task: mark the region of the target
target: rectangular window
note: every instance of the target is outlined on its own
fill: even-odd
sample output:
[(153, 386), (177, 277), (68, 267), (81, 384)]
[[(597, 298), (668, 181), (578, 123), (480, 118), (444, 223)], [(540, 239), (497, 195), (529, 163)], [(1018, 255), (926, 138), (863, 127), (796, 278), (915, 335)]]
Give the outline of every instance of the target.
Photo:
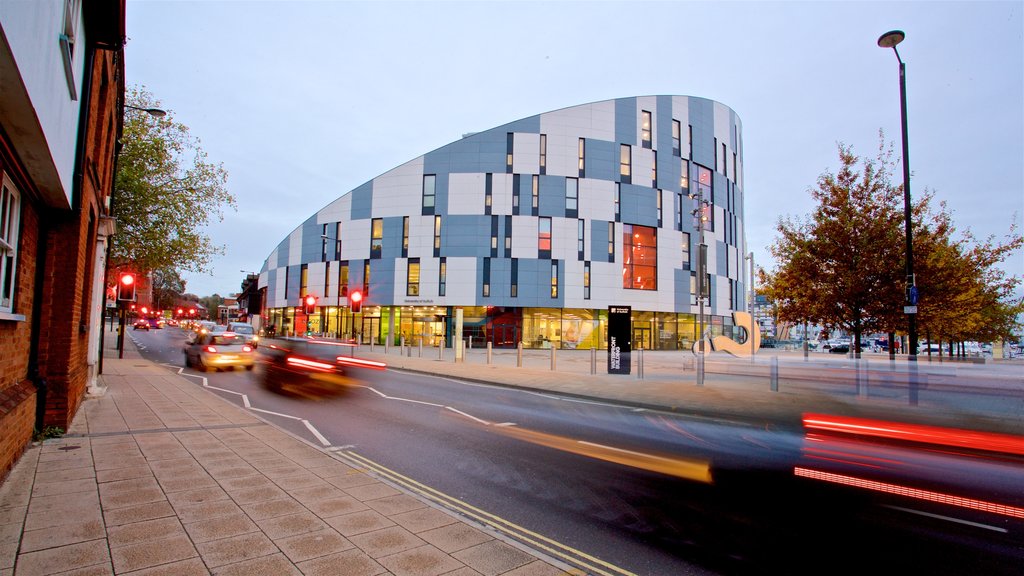
[(679, 191), (676, 195), (676, 217), (675, 228), (680, 231), (682, 230), (683, 214), (683, 194)]
[(14, 304), (16, 292), (17, 270), (21, 212), (20, 194), (6, 174), (0, 173), (0, 235), (0, 313), (16, 313)]
[(510, 296), (514, 298), (518, 296), (518, 259), (514, 258), (511, 261), (511, 277)]
[(621, 220), (621, 183), (615, 183), (614, 198), (615, 220), (617, 222)]
[(683, 232), (681, 246), (682, 254), (682, 270), (691, 270), (690, 247), (690, 234)]
[(485, 215), (489, 215), (492, 214), (493, 195), (493, 173), (486, 173), (485, 178)]
[(441, 243), (441, 235), (442, 223), (440, 215), (436, 215), (434, 221), (434, 232), (433, 253), (434, 257), (439, 257), (440, 253)]
[(363, 284), (362, 289), (364, 300), (368, 296), (369, 292), (370, 282), (370, 275), (371, 269), (370, 264), (370, 260), (364, 260), (363, 275)]
[(504, 255), (506, 258), (511, 257), (512, 249), (512, 216), (505, 216), (504, 252), (505, 251)]
[(407, 296), (420, 296), (420, 258), (410, 258), (408, 262), (407, 275)]
[(338, 284), (340, 288), (340, 297), (347, 297), (349, 284), (349, 261), (340, 261)]
[(655, 191), (656, 196), (657, 216), (657, 226), (660, 228), (663, 224), (663, 195), (661, 190), (657, 189)]
[(684, 192), (688, 191), (689, 187), (689, 161), (684, 158), (681, 162), (680, 183), (680, 187)]
[(491, 258), (484, 258), (483, 262), (482, 281), (482, 297), (490, 297), (491, 266)]
[(690, 277), (690, 285), (689, 289), (690, 297), (690, 301), (691, 305), (697, 305), (697, 277), (696, 272), (691, 272)]
[(681, 153), (681, 125), (679, 120), (672, 120), (672, 154), (678, 157)]
[(713, 211), (714, 197), (713, 180), (712, 171), (702, 166), (698, 165), (696, 167), (698, 179), (697, 184), (697, 193), (698, 197), (702, 197), (707, 204), (703, 211), (706, 215), (706, 219), (703, 225), (705, 230), (714, 230), (714, 209)]
[(721, 154), (722, 162), (722, 174), (728, 177), (728, 163), (727, 148), (725, 143), (721, 143), (722, 156)]
[(335, 251), (334, 260), (341, 260), (342, 246), (342, 224), (340, 221), (336, 223), (335, 230)]
[(657, 183), (658, 170), (657, 161), (657, 157), (656, 153), (652, 155), (651, 173), (651, 177), (652, 187), (657, 188), (658, 184)]
[(532, 215), (536, 217), (539, 213), (539, 175), (532, 175), (531, 203)]
[(642, 111), (641, 124), (641, 135), (642, 147), (648, 149), (652, 149), (652, 116), (650, 111)]
[(429, 174), (423, 176), (422, 191), (422, 215), (429, 215), (435, 213), (436, 197), (436, 175)]
[(687, 158), (692, 160), (693, 150), (693, 129), (692, 125), (688, 125), (688, 151)]
[(406, 215), (403, 219), (403, 230), (402, 253), (402, 257), (408, 257), (409, 242), (410, 226), (410, 218)]
[(568, 218), (576, 217), (578, 213), (578, 179), (574, 178), (566, 178), (565, 183), (565, 208), (566, 212), (565, 216)]
[(558, 287), (559, 265), (559, 261), (555, 260), (551, 264), (551, 298), (558, 298)]
[(614, 240), (615, 236), (615, 222), (608, 222), (608, 262), (615, 262), (615, 244)]
[(581, 178), (585, 177), (585, 138), (579, 138), (578, 143), (578, 176)]
[(550, 217), (542, 217), (538, 219), (538, 244), (539, 258), (546, 259), (551, 258), (552, 242), (552, 222)]
[(585, 256), (585, 219), (578, 219), (577, 241), (578, 259), (583, 260)]
[(371, 250), (370, 255), (371, 259), (381, 259), (383, 238), (383, 218), (372, 218), (371, 239)]
[(510, 132), (511, 133), (507, 133), (506, 144), (506, 173), (513, 173), (513, 161), (514, 139), (514, 134)]
[(497, 257), (498, 245), (499, 223), (499, 218), (496, 214), (491, 217), (491, 230), (490, 249), (491, 257)]
[(322, 224), (321, 243), (321, 262), (326, 262), (328, 253), (328, 224)]
[(623, 288), (643, 290), (657, 290), (657, 229), (652, 227), (624, 224), (623, 229), (624, 259), (623, 268)]
[(439, 292), (438, 291), (439, 296), (446, 296), (446, 258), (442, 257), (439, 261), (439, 274), (438, 278)]
[(284, 297), (287, 303), (289, 296), (289, 282), (291, 274), (291, 267), (286, 265), (285, 270)]
[(307, 293), (308, 289), (308, 265), (303, 263), (300, 267), (300, 291), (299, 295), (300, 299), (305, 297)]
[(539, 164), (539, 171), (541, 175), (546, 174), (547, 141), (546, 134), (540, 134)]
[(583, 285), (584, 299), (590, 300), (591, 286), (591, 265), (590, 261), (585, 261), (584, 264), (583, 281)]
[(512, 198), (512, 215), (519, 215), (520, 211), (520, 175), (518, 174), (513, 175)]
[(620, 144), (620, 181), (626, 183), (631, 183), (631, 146), (624, 144)]

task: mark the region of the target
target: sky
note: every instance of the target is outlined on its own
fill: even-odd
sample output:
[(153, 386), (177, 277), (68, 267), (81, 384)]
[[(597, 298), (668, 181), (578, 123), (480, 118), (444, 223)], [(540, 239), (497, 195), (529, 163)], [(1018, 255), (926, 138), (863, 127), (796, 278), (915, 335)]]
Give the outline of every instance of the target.
[[(758, 266), (773, 268), (769, 250), (780, 217), (808, 216), (815, 207), (809, 192), (824, 171), (838, 171), (840, 142), (867, 159), (876, 156), (881, 140), (901, 153), (899, 66), (894, 50), (877, 47), (879, 35), (898, 28), (907, 36), (897, 48), (906, 68), (911, 195), (929, 190), (946, 203), (960, 232), (968, 229), (979, 239), (1021, 234), (1024, 201), (1024, 1), (1009, 2), (688, 2), (544, 1), (408, 2), (127, 0), (126, 84), (147, 89), (177, 121), (187, 125), (210, 161), (223, 164), (237, 207), (207, 229), (212, 241), (226, 250), (212, 261), (212, 274), (185, 274), (186, 291), (200, 296), (236, 294), (246, 272), (259, 272), (272, 250), (309, 216), (352, 189), (405, 162), (475, 132), (564, 107), (620, 97), (669, 94), (710, 98), (731, 107), (743, 122), (746, 242)], [(1017, 252), (1002, 267), (1010, 274), (1024, 277), (1024, 254)]]

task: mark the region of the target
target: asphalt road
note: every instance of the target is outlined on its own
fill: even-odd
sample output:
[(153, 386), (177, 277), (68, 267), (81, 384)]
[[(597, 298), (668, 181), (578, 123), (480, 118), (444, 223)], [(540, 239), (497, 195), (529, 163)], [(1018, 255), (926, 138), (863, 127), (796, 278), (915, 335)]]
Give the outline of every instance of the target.
[[(944, 504), (912, 505), (897, 495), (878, 496), (793, 476), (793, 468), (810, 462), (804, 436), (737, 422), (696, 418), (393, 371), (364, 374), (347, 388), (273, 394), (258, 385), (259, 372), (199, 373), (189, 370), (190, 377), (236, 403), (248, 402), (262, 417), (353, 462), (371, 468), (424, 497), (447, 506), (593, 574), (678, 574), (919, 572), (954, 574), (981, 569), (987, 574), (1018, 573), (1024, 550), (1013, 544), (1021, 523), (992, 524), (989, 518), (958, 512), (954, 517)], [(850, 468), (885, 458), (922, 469), (970, 471), (957, 461), (953, 467), (893, 448), (832, 443), (825, 449), (853, 461)], [(171, 328), (131, 334), (148, 360), (183, 367), (184, 331)], [(983, 461), (984, 475), (1000, 478), (987, 490), (1023, 490), (1016, 462), (997, 464)]]

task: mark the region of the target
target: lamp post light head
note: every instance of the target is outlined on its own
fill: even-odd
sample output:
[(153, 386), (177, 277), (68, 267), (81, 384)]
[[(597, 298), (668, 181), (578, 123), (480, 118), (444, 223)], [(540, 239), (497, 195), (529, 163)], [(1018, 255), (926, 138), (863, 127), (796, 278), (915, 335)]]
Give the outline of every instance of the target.
[(878, 46), (884, 48), (894, 48), (905, 39), (905, 33), (900, 30), (892, 30), (880, 36), (877, 42)]
[(160, 118), (164, 117), (168, 113), (164, 110), (159, 108), (143, 108), (127, 104), (123, 104), (125, 108), (139, 111), (144, 112), (156, 118)]

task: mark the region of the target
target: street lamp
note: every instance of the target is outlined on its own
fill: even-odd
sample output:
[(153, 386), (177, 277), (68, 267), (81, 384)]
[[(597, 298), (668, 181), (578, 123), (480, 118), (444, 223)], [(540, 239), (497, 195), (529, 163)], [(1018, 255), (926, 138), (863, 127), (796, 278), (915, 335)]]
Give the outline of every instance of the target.
[(907, 116), (905, 65), (898, 52), (896, 46), (904, 40), (905, 36), (904, 32), (900, 30), (892, 30), (880, 36), (877, 42), (878, 46), (884, 48), (892, 48), (899, 63), (903, 167), (903, 180), (905, 235), (906, 304), (904, 310), (908, 320), (909, 346), (909, 361), (916, 361), (918, 340), (916, 321), (917, 305), (918, 297), (913, 265), (912, 214), (910, 190), (910, 177), (909, 162)]
[(127, 104), (123, 104), (125, 108), (131, 109), (147, 113), (154, 117), (159, 118), (166, 116), (167, 112), (162, 109), (150, 107), (151, 108), (144, 108), (131, 105)]

